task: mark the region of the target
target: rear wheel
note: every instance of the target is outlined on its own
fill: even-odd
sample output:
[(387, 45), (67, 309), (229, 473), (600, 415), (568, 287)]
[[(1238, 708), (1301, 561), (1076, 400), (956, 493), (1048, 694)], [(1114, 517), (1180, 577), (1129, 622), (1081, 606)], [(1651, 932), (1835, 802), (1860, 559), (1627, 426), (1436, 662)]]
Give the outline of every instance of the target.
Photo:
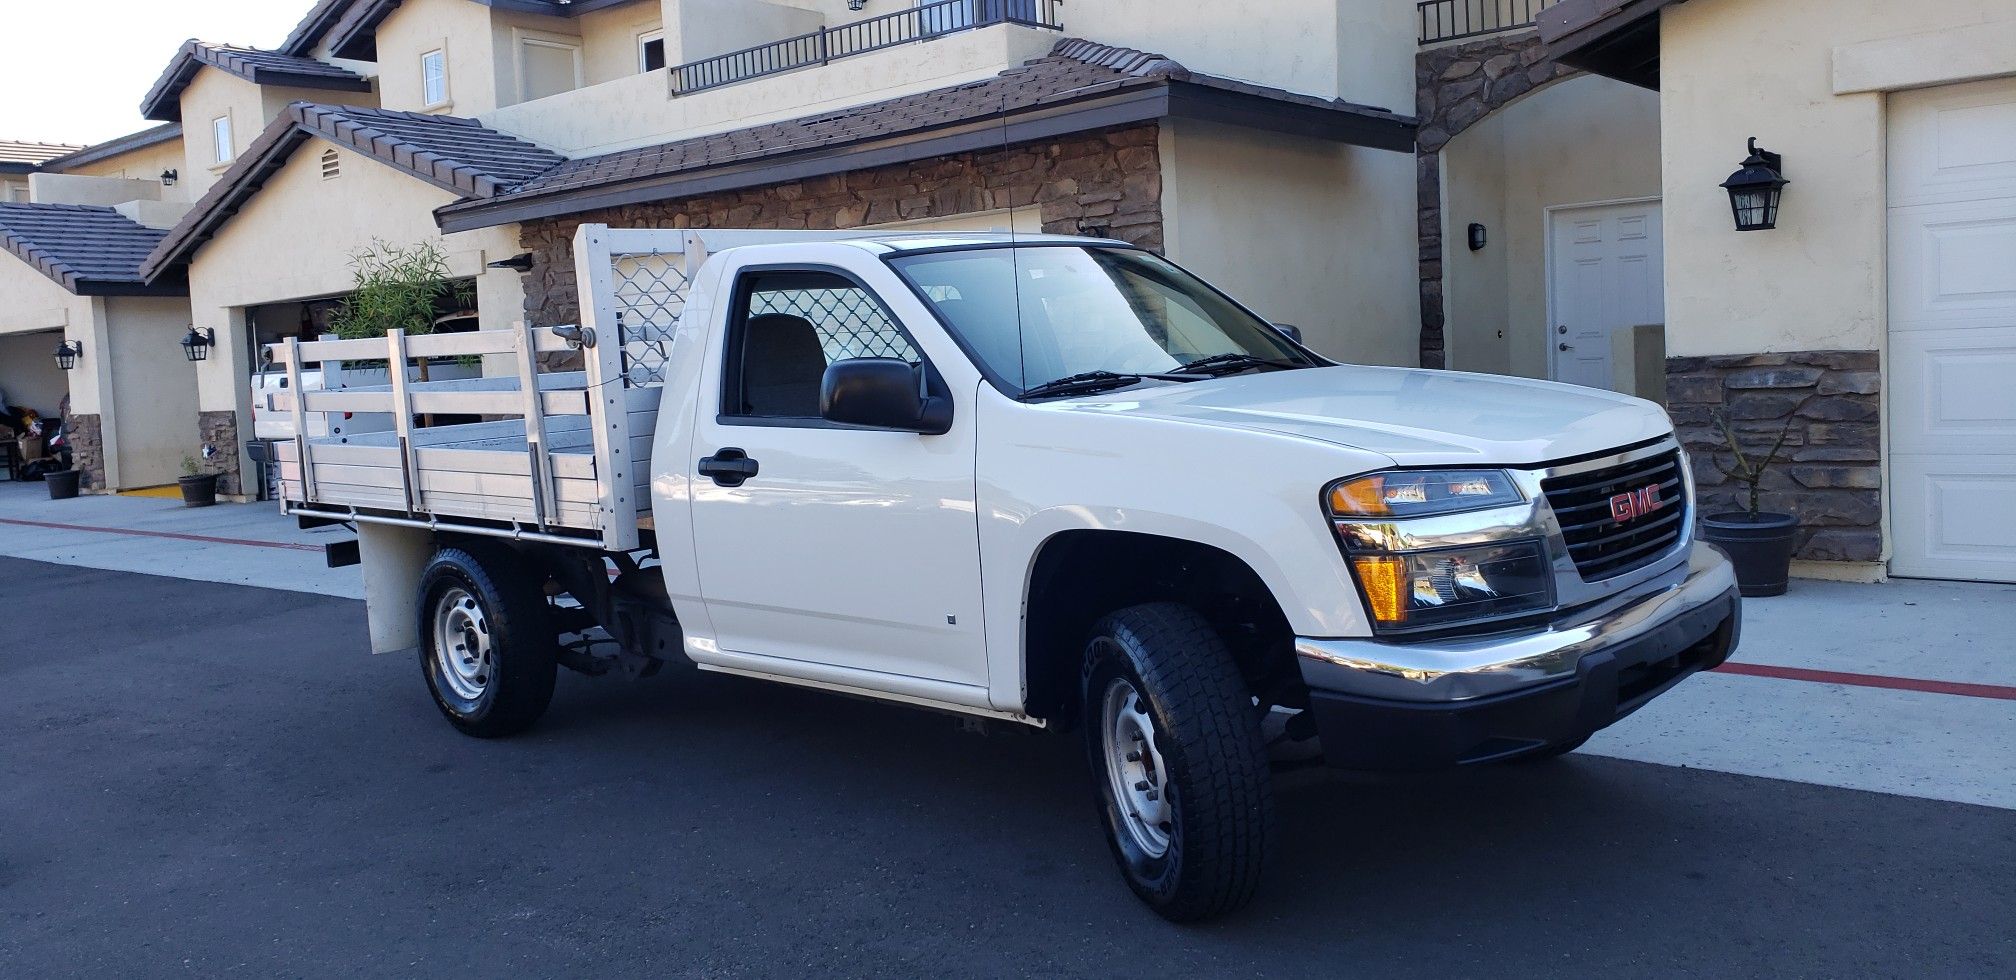
[(1129, 607), (1097, 623), (1088, 646), (1084, 680), (1085, 738), (1101, 815), (1115, 857), (1132, 890), (1161, 915), (1178, 922), (1198, 921), (1233, 911), (1248, 903), (1257, 888), (1267, 854), (1271, 820), (1270, 772), (1256, 707), (1230, 651), (1206, 620), (1185, 605), (1161, 603)]
[(557, 643), (548, 607), (536, 584), (541, 580), (517, 556), (502, 548), (446, 547), (439, 551), (422, 575), (420, 594), (420, 665), (435, 702), (449, 722), (468, 735), (487, 738), (507, 736), (527, 729), (543, 714), (552, 697), (557, 666)]

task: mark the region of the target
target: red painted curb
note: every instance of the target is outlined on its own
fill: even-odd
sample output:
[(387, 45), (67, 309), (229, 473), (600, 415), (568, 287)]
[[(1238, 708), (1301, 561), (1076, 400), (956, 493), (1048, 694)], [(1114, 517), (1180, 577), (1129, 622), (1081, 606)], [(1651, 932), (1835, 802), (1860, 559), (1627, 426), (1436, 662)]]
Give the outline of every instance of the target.
[(15, 519), (0, 518), (0, 524), (48, 529), (160, 538), (196, 542), (312, 552), (320, 552), (324, 550), (321, 546), (313, 545), (228, 538), (170, 532), (89, 526)]
[(1718, 672), (1740, 675), (1800, 681), (1908, 691), (1990, 699), (2016, 700), (2016, 687), (1952, 682), (1889, 676), (1829, 671), (1732, 662), (1717, 668)]

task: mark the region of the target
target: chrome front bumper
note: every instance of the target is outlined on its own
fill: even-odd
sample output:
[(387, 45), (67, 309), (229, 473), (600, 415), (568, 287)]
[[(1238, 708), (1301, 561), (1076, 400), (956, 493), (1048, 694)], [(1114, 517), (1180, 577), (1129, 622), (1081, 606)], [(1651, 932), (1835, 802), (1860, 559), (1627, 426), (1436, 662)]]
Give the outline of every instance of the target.
[(1398, 643), (1367, 639), (1297, 638), (1296, 647), (1301, 673), (1309, 689), (1400, 702), (1450, 703), (1511, 693), (1576, 676), (1579, 663), (1587, 656), (1627, 644), (1659, 629), (1665, 623), (1723, 598), (1737, 586), (1727, 558), (1711, 546), (1694, 544), (1685, 568), (1587, 608), (1575, 619), (1535, 630), (1456, 640)]

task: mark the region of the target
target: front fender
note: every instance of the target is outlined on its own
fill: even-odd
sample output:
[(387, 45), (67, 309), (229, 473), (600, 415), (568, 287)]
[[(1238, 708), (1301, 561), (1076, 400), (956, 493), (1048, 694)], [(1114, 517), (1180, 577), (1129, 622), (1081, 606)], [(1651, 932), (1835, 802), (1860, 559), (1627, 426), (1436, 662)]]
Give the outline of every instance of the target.
[(1210, 546), (1243, 560), (1259, 576), (1298, 635), (1369, 636), (1365, 612), (1321, 503), (1322, 488), (1336, 479), (1390, 465), (1384, 456), (1279, 433), (1128, 415), (1060, 412), (1010, 401), (989, 389), (979, 399), (981, 441), (976, 469), (984, 600), (987, 616), (990, 699), (1002, 711), (1024, 707), (1025, 621), (1031, 577), (1045, 543), (1068, 530), (1107, 530), (1153, 535)]

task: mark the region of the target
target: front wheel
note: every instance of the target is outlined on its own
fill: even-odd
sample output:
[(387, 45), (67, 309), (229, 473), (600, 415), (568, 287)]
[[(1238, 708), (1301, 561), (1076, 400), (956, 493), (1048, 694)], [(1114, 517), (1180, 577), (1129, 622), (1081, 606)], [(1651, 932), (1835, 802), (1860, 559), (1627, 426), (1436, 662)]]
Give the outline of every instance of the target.
[(548, 608), (524, 562), (506, 549), (446, 547), (440, 550), (422, 574), (420, 592), (420, 666), (436, 705), (455, 728), (482, 739), (509, 736), (530, 727), (546, 710), (553, 693), (557, 668), (557, 643)]
[(1085, 738), (1102, 819), (1116, 860), (1133, 891), (1165, 918), (1180, 922), (1200, 921), (1243, 907), (1256, 891), (1269, 847), (1272, 803), (1269, 765), (1254, 702), (1228, 648), (1206, 620), (1185, 605), (1159, 603), (1130, 607), (1106, 617), (1095, 626), (1087, 650), (1084, 678)]

